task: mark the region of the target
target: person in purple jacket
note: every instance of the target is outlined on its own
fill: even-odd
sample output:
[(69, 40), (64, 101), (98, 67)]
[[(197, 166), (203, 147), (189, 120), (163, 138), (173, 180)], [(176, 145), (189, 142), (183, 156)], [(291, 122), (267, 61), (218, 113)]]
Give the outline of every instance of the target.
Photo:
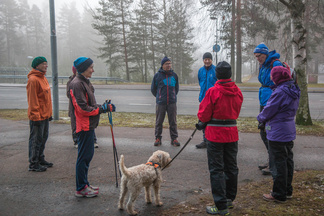
[(274, 160), (274, 165), (277, 171), (277, 174), (273, 181), (273, 188), (271, 194), (263, 194), (263, 198), (267, 201), (284, 202), (288, 199), (292, 198), (293, 189), (292, 187), (292, 183), (294, 168), (293, 154), (292, 149), (294, 144), (293, 141), (296, 137), (295, 118), (299, 104), (300, 90), (297, 84), (292, 79), (290, 71), (286, 68), (278, 65), (271, 70), (271, 78), (275, 84), (273, 91), (266, 105), (262, 111), (257, 117), (259, 124), (258, 128), (265, 128), (269, 142), (269, 154)]

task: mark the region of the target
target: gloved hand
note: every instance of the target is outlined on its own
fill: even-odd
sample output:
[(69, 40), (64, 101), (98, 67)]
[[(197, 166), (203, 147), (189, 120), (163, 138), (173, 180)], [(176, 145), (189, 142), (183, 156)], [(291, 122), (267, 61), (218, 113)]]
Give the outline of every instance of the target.
[(106, 100), (101, 106), (99, 110), (100, 113), (113, 112), (115, 112), (116, 108), (114, 104), (111, 104), (111, 101)]
[(206, 128), (207, 124), (208, 123), (202, 122), (199, 120), (197, 124), (195, 125), (197, 129), (198, 130), (202, 130)]
[(263, 130), (261, 131), (265, 130), (265, 124), (263, 122), (259, 122), (258, 129)]

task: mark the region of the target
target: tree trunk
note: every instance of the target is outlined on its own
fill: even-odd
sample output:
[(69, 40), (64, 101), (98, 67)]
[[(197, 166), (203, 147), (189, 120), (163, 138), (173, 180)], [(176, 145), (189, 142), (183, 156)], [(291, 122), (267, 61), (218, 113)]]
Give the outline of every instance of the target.
[(126, 78), (129, 82), (130, 80), (129, 70), (128, 66), (127, 49), (126, 39), (125, 26), (124, 9), (123, 4), (123, 0), (121, 0), (121, 7), (122, 17), (121, 15), (122, 21), (123, 36), (124, 46), (124, 53), (125, 57), (126, 71)]
[(231, 37), (231, 63), (232, 71), (232, 75), (235, 75), (235, 0), (232, 0), (232, 20)]
[(236, 39), (236, 83), (242, 83), (242, 59), (241, 40), (241, 0), (237, 0), (237, 20)]
[(308, 94), (307, 89), (307, 85), (306, 68), (307, 64), (306, 47), (306, 40), (307, 32), (304, 25), (305, 5), (303, 0), (296, 0), (288, 2), (284, 0), (279, 1), (286, 5), (290, 12), (292, 20), (292, 34), (293, 38), (292, 39), (293, 51), (295, 55), (293, 61), (294, 59), (295, 70), (297, 74), (298, 78), (298, 83), (300, 87), (301, 91), (301, 95), (296, 117), (296, 124), (301, 125), (312, 125), (312, 120), (310, 115)]

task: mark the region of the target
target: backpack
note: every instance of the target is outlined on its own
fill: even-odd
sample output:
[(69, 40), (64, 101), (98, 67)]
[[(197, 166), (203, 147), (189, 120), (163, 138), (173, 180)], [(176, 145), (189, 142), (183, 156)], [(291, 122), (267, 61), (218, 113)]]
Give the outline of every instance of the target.
[(289, 65), (285, 62), (283, 62), (278, 59), (274, 59), (274, 61), (273, 59), (270, 66), (271, 70), (273, 67), (273, 63), (276, 61), (278, 61), (282, 63), (283, 67), (287, 68), (291, 73), (292, 79), (293, 79), (295, 84), (297, 84), (297, 74), (294, 69), (289, 67)]

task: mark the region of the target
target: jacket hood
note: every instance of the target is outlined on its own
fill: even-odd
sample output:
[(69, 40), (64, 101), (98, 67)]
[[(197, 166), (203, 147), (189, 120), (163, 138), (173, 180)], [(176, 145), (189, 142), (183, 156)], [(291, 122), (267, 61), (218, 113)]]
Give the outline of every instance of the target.
[(272, 60), (277, 59), (281, 58), (280, 57), (280, 54), (275, 52), (277, 51), (275, 50), (272, 51), (268, 53), (270, 54), (268, 55), (267, 59), (266, 59), (264, 64), (267, 65), (271, 64)]
[(283, 82), (285, 83), (280, 83), (278, 86), (278, 88), (280, 88), (291, 97), (291, 98), (296, 99), (300, 97), (300, 90), (298, 86), (294, 84), (294, 81), (290, 80), (292, 81)]
[(171, 68), (169, 72), (164, 71), (162, 67), (161, 66), (158, 72), (161, 73), (168, 74), (172, 74), (173, 70)]
[(28, 74), (27, 76), (29, 79), (31, 75), (32, 76), (44, 77), (45, 73), (42, 72), (36, 69), (32, 69)]
[(215, 87), (219, 89), (224, 95), (231, 96), (236, 96), (240, 92), (238, 87), (236, 86), (234, 81), (231, 81), (231, 79), (223, 79), (216, 81), (215, 86)]

